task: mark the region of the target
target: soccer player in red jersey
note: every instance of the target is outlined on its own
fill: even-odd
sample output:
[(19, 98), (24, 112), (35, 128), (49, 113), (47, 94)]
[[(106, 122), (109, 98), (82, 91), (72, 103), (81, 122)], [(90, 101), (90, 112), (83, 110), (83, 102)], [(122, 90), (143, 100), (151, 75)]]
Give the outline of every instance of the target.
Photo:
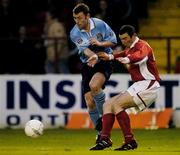
[(146, 41), (139, 39), (137, 35), (134, 27), (130, 25), (125, 25), (120, 28), (119, 37), (123, 45), (126, 47), (124, 51), (114, 54), (107, 54), (104, 52), (99, 52), (98, 57), (103, 60), (116, 60), (123, 64), (127, 65), (129, 72), (134, 83), (124, 92), (117, 95), (111, 98), (106, 101), (103, 107), (103, 128), (101, 133), (101, 137), (99, 142), (89, 150), (102, 150), (108, 147), (112, 146), (112, 142), (110, 138), (111, 131), (114, 123), (115, 116), (119, 124), (123, 133), (124, 139), (124, 143), (120, 147), (115, 149), (116, 151), (131, 150), (136, 149), (138, 146), (131, 129), (129, 116), (125, 110), (129, 108), (133, 108), (135, 112), (139, 112), (144, 110), (149, 106), (156, 100), (158, 91), (160, 87), (159, 83), (160, 79), (152, 49)]

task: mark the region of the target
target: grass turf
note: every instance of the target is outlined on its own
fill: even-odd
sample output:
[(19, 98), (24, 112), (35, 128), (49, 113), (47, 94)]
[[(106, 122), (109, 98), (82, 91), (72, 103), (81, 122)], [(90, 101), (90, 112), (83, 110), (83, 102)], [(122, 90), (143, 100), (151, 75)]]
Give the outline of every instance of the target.
[(118, 154), (127, 155), (145, 155), (143, 154), (150, 155), (150, 154), (157, 155), (180, 155), (180, 129), (169, 129), (147, 130), (134, 130), (135, 137), (139, 144), (138, 149), (131, 151), (119, 152), (113, 151), (114, 148), (119, 146), (122, 142), (122, 134), (120, 130), (113, 130), (112, 134), (113, 146), (112, 148), (101, 151), (89, 151), (89, 147), (94, 146), (95, 138), (95, 131), (83, 129), (79, 130), (54, 129), (44, 131), (44, 135), (40, 137), (35, 139), (25, 136), (24, 131), (15, 129), (0, 129), (0, 155), (60, 155), (95, 155), (93, 154), (100, 155), (120, 155)]

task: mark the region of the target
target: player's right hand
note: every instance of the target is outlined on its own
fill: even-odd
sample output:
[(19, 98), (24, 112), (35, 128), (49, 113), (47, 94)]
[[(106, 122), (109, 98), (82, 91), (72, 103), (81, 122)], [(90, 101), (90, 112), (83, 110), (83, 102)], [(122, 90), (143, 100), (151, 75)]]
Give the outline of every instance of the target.
[(100, 59), (105, 61), (112, 60), (113, 59), (113, 55), (111, 54), (112, 55), (105, 53), (107, 52), (98, 52), (97, 54)]

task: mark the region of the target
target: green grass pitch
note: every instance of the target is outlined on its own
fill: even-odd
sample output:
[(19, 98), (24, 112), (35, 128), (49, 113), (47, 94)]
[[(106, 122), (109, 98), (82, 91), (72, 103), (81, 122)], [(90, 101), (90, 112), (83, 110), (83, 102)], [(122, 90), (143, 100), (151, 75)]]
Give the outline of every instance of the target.
[(116, 129), (115, 128), (112, 132), (113, 147), (102, 151), (89, 151), (89, 148), (94, 145), (95, 139), (95, 131), (91, 129), (72, 130), (62, 129), (53, 129), (44, 131), (44, 135), (40, 137), (35, 139), (25, 136), (24, 131), (19, 129), (0, 129), (0, 155), (153, 155), (180, 155), (180, 129), (169, 129), (147, 130), (135, 130), (133, 131), (137, 140), (139, 145), (138, 149), (131, 151), (119, 152), (113, 151), (113, 148), (118, 147), (122, 142), (122, 134), (120, 130)]

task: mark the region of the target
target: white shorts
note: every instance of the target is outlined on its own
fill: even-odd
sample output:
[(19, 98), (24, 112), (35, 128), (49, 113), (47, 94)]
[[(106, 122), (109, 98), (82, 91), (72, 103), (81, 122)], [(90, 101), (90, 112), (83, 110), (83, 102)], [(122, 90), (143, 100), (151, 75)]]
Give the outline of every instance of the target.
[(159, 88), (160, 88), (160, 85), (158, 81), (152, 80), (142, 80), (144, 81), (140, 81), (136, 82), (127, 89), (129, 90), (127, 90), (132, 97), (133, 95), (133, 99), (135, 103), (138, 106), (132, 109), (130, 110), (132, 110), (136, 113), (137, 113), (144, 110), (144, 109), (148, 107), (156, 100)]

